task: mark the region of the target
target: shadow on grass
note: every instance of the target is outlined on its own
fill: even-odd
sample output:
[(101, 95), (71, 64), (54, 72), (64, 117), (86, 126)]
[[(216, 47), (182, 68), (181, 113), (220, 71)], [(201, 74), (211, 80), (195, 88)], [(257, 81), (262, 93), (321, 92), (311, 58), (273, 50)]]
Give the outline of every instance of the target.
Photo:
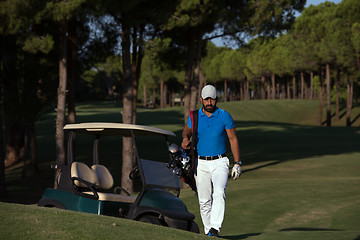
[[(297, 231), (304, 232), (324, 231), (343, 231), (345, 230), (337, 229), (318, 228), (314, 228), (297, 227), (293, 228), (288, 228), (279, 230), (279, 232)], [(248, 233), (246, 234), (234, 235), (226, 236), (222, 236), (219, 238), (228, 239), (245, 239), (249, 237), (252, 237), (261, 235), (263, 233)]]
[(282, 162), (280, 161), (275, 161), (277, 162), (273, 162), (265, 164), (252, 168), (243, 170), (242, 173), (250, 172), (253, 171), (263, 168), (270, 166), (276, 165)]
[[(343, 118), (346, 117), (347, 113), (347, 109), (346, 105), (343, 104), (340, 108), (339, 111), (339, 116), (337, 120), (336, 116), (336, 112), (333, 112), (330, 117), (331, 118), (331, 122), (338, 121)], [(353, 126), (357, 121), (360, 117), (360, 113), (359, 115), (358, 113), (356, 117), (352, 117), (352, 121), (350, 118), (350, 126)], [(357, 104), (353, 104), (352, 108), (352, 115), (354, 114), (353, 111), (354, 109), (359, 108), (359, 105)], [(322, 126), (326, 126), (327, 121), (326, 118), (326, 112), (324, 115), (325, 119), (321, 124)], [(334, 104), (336, 103), (331, 103)], [(356, 111), (355, 112), (356, 114)]]
[(263, 162), (267, 163), (250, 170), (255, 170), (280, 163), (284, 161), (288, 161), (312, 157), (328, 155), (334, 155), (348, 153), (360, 152), (359, 144), (360, 140), (359, 128), (336, 127), (327, 128), (325, 127), (307, 126), (269, 122), (243, 122), (237, 121), (236, 124), (239, 130), (237, 131), (243, 164), (250, 164)]
[(351, 121), (351, 125), (352, 125), (360, 118), (360, 114), (359, 114)]
[(311, 228), (301, 227), (298, 227), (294, 228), (288, 228), (279, 230), (280, 232), (287, 231), (345, 231), (340, 229), (335, 229), (319, 228)]
[(249, 233), (247, 234), (236, 235), (228, 236), (220, 236), (220, 238), (227, 239), (245, 239), (249, 237), (252, 237), (261, 235), (263, 233)]

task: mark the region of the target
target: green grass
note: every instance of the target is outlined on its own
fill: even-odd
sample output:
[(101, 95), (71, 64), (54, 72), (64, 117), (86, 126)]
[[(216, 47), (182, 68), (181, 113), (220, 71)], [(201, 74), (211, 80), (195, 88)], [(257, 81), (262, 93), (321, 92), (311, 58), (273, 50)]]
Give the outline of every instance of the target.
[(0, 238), (3, 239), (68, 239), (145, 239), (207, 239), (203, 236), (201, 236), (189, 232), (173, 229), (113, 217), (99, 216), (93, 214), (81, 213), (57, 209), (42, 208), (32, 205), (22, 205), (16, 204), (0, 203), (0, 217), (1, 221), (0, 228)]
[[(227, 200), (225, 220), (220, 235), (227, 239), (360, 239), (360, 158), (360, 119), (355, 121), (352, 128), (346, 128), (344, 118), (333, 121), (333, 127), (318, 127), (318, 101), (242, 101), (242, 102), (220, 103), (219, 106), (229, 111), (235, 120), (240, 143), (243, 173), (239, 180), (229, 180), (227, 191)], [(49, 167), (55, 160), (54, 127), (54, 114), (47, 114), (37, 123), (38, 147), (40, 174), (33, 174), (28, 171), (25, 178), (21, 179), (21, 164), (6, 170), (9, 197), (1, 201), (20, 203), (26, 203), (31, 205), (0, 203), (0, 239), (66, 239), (70, 238), (91, 239), (99, 238), (105, 234), (107, 239), (201, 239), (202, 235), (197, 235), (181, 231), (115, 218), (51, 209), (39, 208), (35, 206), (45, 188), (53, 184), (53, 172)], [(183, 107), (177, 107), (158, 110), (138, 109), (137, 124), (156, 126), (173, 131), (179, 136), (183, 125)], [(115, 103), (98, 103), (82, 104), (77, 108), (78, 122), (93, 121), (121, 122), (120, 107)], [(190, 211), (196, 215), (196, 220), (202, 232), (202, 227), (197, 200), (191, 189), (184, 189), (180, 196)], [(111, 139), (103, 144), (100, 158), (110, 163), (117, 163), (122, 154), (111, 155), (107, 152), (122, 145), (120, 140)], [(91, 158), (91, 151), (84, 144), (80, 144), (78, 153), (80, 159)], [(141, 149), (149, 150), (160, 147), (156, 140), (150, 143), (140, 142)], [(121, 166), (113, 164), (111, 170), (115, 178), (119, 179)], [(352, 116), (356, 117), (360, 111), (359, 107), (354, 107)], [(180, 137), (171, 139), (180, 144)], [(92, 141), (81, 138), (90, 146)], [(158, 152), (152, 151), (152, 157), (157, 157)]]

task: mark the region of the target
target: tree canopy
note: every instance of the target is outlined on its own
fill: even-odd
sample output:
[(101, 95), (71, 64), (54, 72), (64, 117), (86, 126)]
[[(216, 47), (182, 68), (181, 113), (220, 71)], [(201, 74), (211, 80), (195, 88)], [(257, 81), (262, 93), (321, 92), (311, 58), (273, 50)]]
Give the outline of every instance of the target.
[[(207, 83), (215, 84), (224, 100), (262, 99), (271, 97), (275, 99), (316, 96), (322, 100), (326, 95), (327, 103), (327, 121), (330, 126), (331, 98), (335, 91), (347, 90), (346, 94), (336, 94), (337, 99), (346, 95), (348, 126), (351, 122), (351, 104), (358, 96), (358, 82), (360, 75), (360, 2), (356, 0), (344, 0), (338, 4), (327, 2), (315, 6), (311, 5), (303, 10), (306, 0), (257, 1), (219, 0), (201, 0), (154, 1), (144, 0), (128, 1), (70, 0), (54, 1), (34, 0), (29, 1), (7, 0), (0, 2), (0, 42), (2, 46), (0, 64), (0, 81), (5, 128), (7, 132), (5, 161), (7, 166), (24, 158), (25, 140), (34, 131), (33, 125), (42, 112), (49, 108), (57, 109), (60, 134), (65, 123), (66, 108), (75, 110), (70, 98), (76, 101), (109, 99), (123, 102), (123, 122), (136, 124), (136, 110), (138, 98), (145, 104), (150, 93), (154, 102), (166, 106), (176, 94), (180, 95), (185, 108), (184, 120), (186, 120), (190, 110), (195, 108), (201, 87)], [(217, 47), (209, 41), (220, 36), (226, 41), (236, 41), (237, 47)], [(134, 165), (130, 152), (123, 155), (130, 156), (124, 173), (131, 170)], [(297, 19), (296, 12), (303, 12)], [(321, 92), (326, 86), (326, 94)], [(65, 117), (59, 122), (60, 116)]]

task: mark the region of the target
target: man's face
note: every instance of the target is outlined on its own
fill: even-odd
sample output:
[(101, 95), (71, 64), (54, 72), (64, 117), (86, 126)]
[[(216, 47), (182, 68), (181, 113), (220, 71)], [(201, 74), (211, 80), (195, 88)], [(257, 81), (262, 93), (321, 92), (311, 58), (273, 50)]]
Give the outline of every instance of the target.
[(201, 97), (201, 101), (203, 105), (203, 109), (207, 112), (212, 113), (216, 110), (216, 99), (213, 99), (209, 97), (205, 99), (202, 99)]

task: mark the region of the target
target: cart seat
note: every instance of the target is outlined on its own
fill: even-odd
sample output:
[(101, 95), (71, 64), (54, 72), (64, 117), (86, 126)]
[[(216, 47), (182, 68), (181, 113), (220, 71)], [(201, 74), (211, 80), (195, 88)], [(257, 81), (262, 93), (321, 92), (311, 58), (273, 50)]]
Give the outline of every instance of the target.
[[(91, 185), (95, 185), (97, 180), (97, 177), (94, 171), (85, 164), (80, 162), (73, 162), (71, 166), (71, 178), (76, 178), (81, 179), (91, 184)], [(84, 188), (88, 187), (86, 184), (79, 181), (78, 180), (74, 180), (73, 182), (77, 187)]]
[[(109, 170), (105, 166), (101, 165), (93, 165), (92, 168), (88, 167), (86, 164), (79, 162), (73, 162), (71, 168), (71, 177), (73, 178), (75, 177), (88, 182), (91, 186), (95, 187), (97, 195), (99, 196), (98, 200), (103, 201), (109, 201), (130, 203), (134, 203), (136, 199), (136, 196), (128, 196), (119, 194), (103, 192), (103, 190), (109, 190), (113, 185), (113, 178)], [(89, 186), (77, 180), (73, 180), (75, 185), (80, 188), (85, 188), (89, 189)], [(95, 194), (91, 191), (86, 190), (81, 192), (86, 195), (92, 196)]]
[(94, 171), (97, 178), (96, 184), (96, 188), (104, 189), (108, 190), (109, 189), (113, 186), (114, 181), (112, 176), (110, 172), (105, 166), (101, 165), (92, 165), (91, 169)]
[[(105, 166), (101, 165), (93, 165), (91, 168), (95, 173), (97, 177), (96, 188), (107, 189), (105, 190), (112, 188), (113, 184), (114, 183), (113, 178), (110, 172)], [(116, 201), (130, 203), (134, 203), (137, 197), (133, 196), (128, 196), (119, 194), (102, 192), (97, 192), (99, 196), (99, 200), (104, 201)]]

